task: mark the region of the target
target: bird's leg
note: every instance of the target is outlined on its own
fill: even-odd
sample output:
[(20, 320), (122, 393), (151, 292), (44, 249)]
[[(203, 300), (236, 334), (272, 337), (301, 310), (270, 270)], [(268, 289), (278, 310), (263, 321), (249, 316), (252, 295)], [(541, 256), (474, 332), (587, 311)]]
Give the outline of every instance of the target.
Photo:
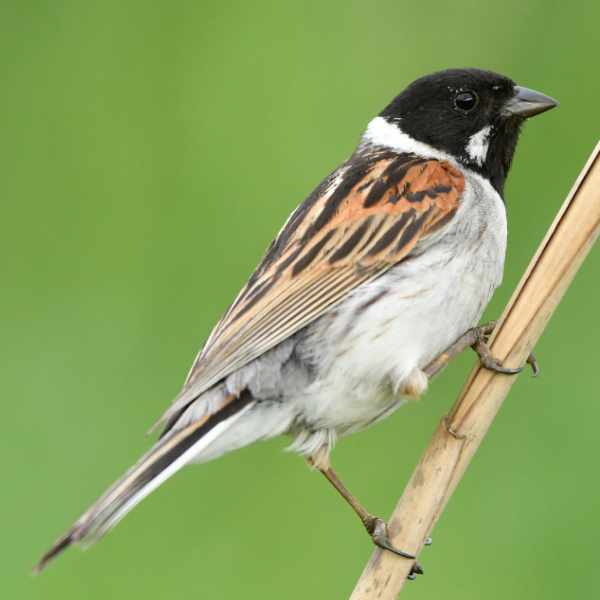
[[(468, 347), (471, 347), (478, 355), (483, 366), (488, 369), (499, 373), (508, 374), (516, 374), (521, 372), (523, 368), (512, 369), (503, 367), (500, 361), (493, 356), (487, 344), (487, 341), (497, 322), (493, 321), (471, 329), (466, 332), (442, 353), (427, 365), (424, 370), (426, 375), (431, 378), (445, 368), (450, 361)], [(527, 358), (527, 363), (531, 365), (534, 377), (539, 374), (539, 366), (533, 354)]]
[[(316, 467), (334, 487), (355, 512), (360, 519), (371, 538), (374, 544), (399, 556), (409, 559), (414, 560), (416, 557), (393, 546), (389, 540), (387, 524), (383, 519), (373, 515), (365, 509), (359, 501), (353, 496), (330, 466), (320, 466), (309, 459), (309, 463)], [(408, 577), (413, 580), (417, 574), (423, 574), (423, 569), (416, 560)]]

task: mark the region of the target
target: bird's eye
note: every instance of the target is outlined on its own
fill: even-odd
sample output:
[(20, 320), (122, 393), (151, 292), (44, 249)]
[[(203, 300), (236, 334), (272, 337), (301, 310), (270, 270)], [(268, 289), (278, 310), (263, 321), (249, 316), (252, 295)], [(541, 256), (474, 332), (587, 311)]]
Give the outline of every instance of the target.
[(468, 112), (472, 110), (477, 105), (478, 101), (478, 96), (474, 92), (470, 91), (462, 91), (455, 96), (454, 100), (454, 104), (456, 108), (464, 112)]

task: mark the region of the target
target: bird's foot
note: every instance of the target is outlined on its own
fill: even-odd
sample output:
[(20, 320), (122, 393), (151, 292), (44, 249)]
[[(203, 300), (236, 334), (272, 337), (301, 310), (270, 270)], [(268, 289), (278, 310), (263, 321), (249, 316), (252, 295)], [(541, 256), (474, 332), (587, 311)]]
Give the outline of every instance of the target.
[[(474, 327), (475, 340), (471, 347), (478, 355), (482, 366), (491, 371), (502, 374), (511, 375), (515, 375), (520, 373), (524, 367), (512, 368), (504, 367), (501, 361), (493, 356), (487, 342), (496, 324), (494, 321), (475, 328)], [(538, 375), (540, 371), (538, 363), (533, 353), (529, 355), (526, 363), (530, 365), (532, 369), (534, 378)]]
[(415, 560), (416, 556), (399, 549), (392, 544), (389, 539), (388, 528), (386, 523), (382, 518), (370, 515), (362, 521), (374, 544), (380, 548), (387, 550), (401, 557), (415, 561), (407, 578), (413, 581), (420, 574), (425, 574), (422, 566)]
[(402, 557), (409, 559), (415, 559), (415, 556), (399, 549), (392, 545), (389, 539), (387, 524), (383, 519), (371, 515), (365, 522), (365, 526), (375, 545), (383, 549), (385, 549)]
[[(419, 562), (415, 561), (407, 578), (412, 581), (416, 580), (418, 574), (424, 574), (423, 569)], [(427, 547), (432, 545), (433, 542), (431, 536), (424, 539), (423, 545)]]
[(539, 363), (538, 363), (536, 358), (534, 354), (532, 353), (531, 352), (526, 361), (526, 363), (530, 365), (532, 372), (533, 377), (537, 377), (539, 375), (540, 371)]
[(423, 569), (419, 563), (415, 561), (415, 562), (412, 567), (410, 572), (407, 577), (408, 580), (412, 581), (416, 580), (417, 576), (417, 575), (421, 575), (425, 573), (424, 572)]

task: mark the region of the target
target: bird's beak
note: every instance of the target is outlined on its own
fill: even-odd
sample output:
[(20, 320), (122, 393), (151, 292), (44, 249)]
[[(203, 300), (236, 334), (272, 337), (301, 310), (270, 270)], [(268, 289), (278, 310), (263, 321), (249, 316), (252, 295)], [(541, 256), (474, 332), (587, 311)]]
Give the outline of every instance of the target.
[(502, 110), (503, 116), (516, 116), (522, 118), (528, 118), (549, 110), (559, 105), (558, 101), (541, 93), (525, 87), (515, 86), (513, 97), (507, 101)]

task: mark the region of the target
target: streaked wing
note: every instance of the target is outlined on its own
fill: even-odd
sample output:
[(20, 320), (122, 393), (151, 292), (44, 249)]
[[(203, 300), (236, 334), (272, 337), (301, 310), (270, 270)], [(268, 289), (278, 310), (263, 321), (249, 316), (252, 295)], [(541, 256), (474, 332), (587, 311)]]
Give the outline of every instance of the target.
[(170, 421), (206, 389), (275, 346), (317, 318), (361, 284), (380, 275), (407, 255), (419, 240), (437, 230), (450, 220), (456, 211), (464, 188), (464, 179), (460, 172), (446, 162), (384, 152), (355, 156), (331, 175), (292, 215), (237, 298), (217, 325), (194, 363), (181, 393), (161, 420)]

